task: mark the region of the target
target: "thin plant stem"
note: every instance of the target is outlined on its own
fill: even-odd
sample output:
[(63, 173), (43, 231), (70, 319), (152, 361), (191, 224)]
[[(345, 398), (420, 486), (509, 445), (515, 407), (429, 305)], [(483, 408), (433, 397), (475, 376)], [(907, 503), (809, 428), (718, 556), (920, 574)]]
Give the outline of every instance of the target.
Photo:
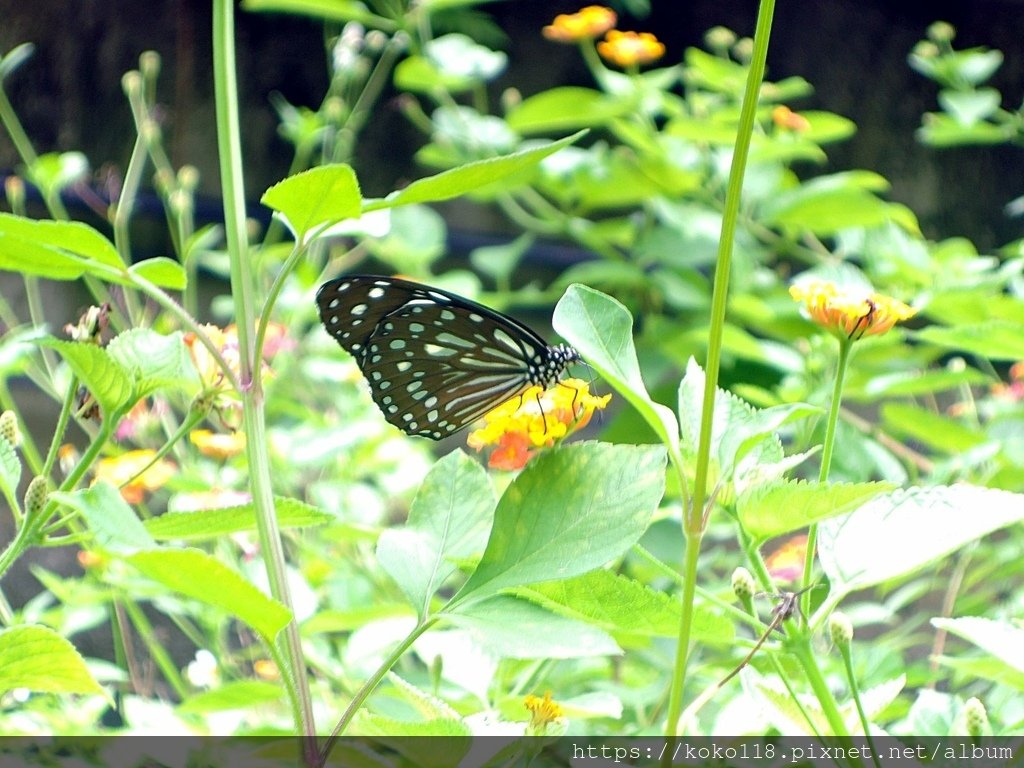
[(689, 508), (684, 507), (684, 533), (686, 537), (683, 570), (684, 584), (682, 611), (670, 691), (665, 736), (671, 738), (677, 735), (688, 658), (698, 557), (704, 526), (714, 409), (719, 373), (734, 235), (739, 213), (743, 180), (755, 121), (759, 91), (763, 78), (775, 4), (774, 0), (760, 0), (752, 54), (743, 99), (736, 141), (726, 194), (721, 236), (719, 243), (712, 300), (700, 437), (698, 443), (694, 489)]

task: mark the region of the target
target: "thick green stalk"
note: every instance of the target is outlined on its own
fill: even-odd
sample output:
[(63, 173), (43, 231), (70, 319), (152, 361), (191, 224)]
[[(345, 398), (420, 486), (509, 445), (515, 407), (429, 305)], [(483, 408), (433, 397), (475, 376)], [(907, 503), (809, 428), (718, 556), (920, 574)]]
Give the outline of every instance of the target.
[[(283, 547), (276, 519), (267, 448), (263, 394), (252, 373), (259, 360), (255, 358), (253, 339), (256, 298), (246, 238), (244, 186), (242, 168), (234, 42), (234, 3), (230, 0), (213, 0), (213, 48), (218, 146), (225, 215), (225, 226), (230, 262), (231, 281), (238, 335), (244, 423), (251, 492), (257, 520), (261, 551), (267, 570), (272, 596), (292, 611), (292, 603), (287, 583)], [(316, 758), (311, 740), (316, 736), (306, 669), (297, 624), (293, 618), (278, 641), (280, 651), (288, 663), (280, 672), (290, 677), (288, 686), (297, 730), (306, 737), (306, 759), (311, 765)]]
[[(760, 0), (753, 51), (744, 94), (738, 130), (726, 195), (721, 235), (717, 257), (710, 323), (700, 437), (698, 445), (694, 490), (689, 509), (684, 509), (684, 530), (687, 540), (684, 568), (684, 600), (693, 600), (693, 584), (696, 579), (697, 557), (704, 525), (704, 506), (706, 501), (714, 407), (719, 374), (734, 234), (738, 219), (743, 179), (755, 122), (758, 94), (762, 83), (775, 4), (774, 0)], [(690, 639), (692, 604), (688, 609), (684, 601), (671, 687), (665, 733), (668, 738), (676, 736), (682, 701)]]

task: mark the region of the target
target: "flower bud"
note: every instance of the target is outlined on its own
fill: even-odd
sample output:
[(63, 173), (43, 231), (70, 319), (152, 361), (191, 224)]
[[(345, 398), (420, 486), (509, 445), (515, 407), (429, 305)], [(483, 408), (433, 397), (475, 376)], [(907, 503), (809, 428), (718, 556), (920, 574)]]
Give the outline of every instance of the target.
[(848, 646), (852, 640), (854, 632), (851, 622), (847, 615), (839, 611), (836, 611), (831, 614), (829, 621), (829, 627), (832, 640), (835, 645), (842, 648)]
[(18, 447), (21, 443), (21, 436), (16, 415), (13, 411), (8, 410), (0, 414), (0, 437), (2, 437), (13, 447)]
[(750, 598), (756, 590), (756, 585), (752, 576), (746, 568), (742, 567), (737, 567), (732, 574), (732, 588), (735, 595), (742, 600), (746, 598)]

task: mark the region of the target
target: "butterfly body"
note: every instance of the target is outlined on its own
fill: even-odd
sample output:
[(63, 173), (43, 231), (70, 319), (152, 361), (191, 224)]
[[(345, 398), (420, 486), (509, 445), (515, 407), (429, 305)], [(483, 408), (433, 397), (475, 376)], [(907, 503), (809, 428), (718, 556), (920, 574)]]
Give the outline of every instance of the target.
[(438, 439), (454, 434), (500, 404), (533, 386), (551, 387), (569, 364), (580, 359), (575, 349), (563, 344), (550, 346), (538, 334), (513, 318), (441, 289), (401, 279), (379, 276), (349, 276), (325, 283), (317, 293), (317, 303), (324, 326), (340, 345), (354, 356), (369, 385), (374, 400), (389, 422), (409, 434)]

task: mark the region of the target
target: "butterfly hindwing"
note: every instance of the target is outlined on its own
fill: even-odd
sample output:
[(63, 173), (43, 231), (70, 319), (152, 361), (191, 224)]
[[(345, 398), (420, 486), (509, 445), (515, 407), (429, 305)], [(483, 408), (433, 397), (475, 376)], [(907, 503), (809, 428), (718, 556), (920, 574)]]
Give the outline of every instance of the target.
[(372, 396), (388, 421), (407, 433), (440, 439), (461, 429), (533, 384), (551, 385), (569, 362), (579, 358), (573, 349), (564, 346), (550, 347), (538, 334), (512, 318), (451, 293), (401, 279), (373, 276), (350, 276), (324, 284), (318, 293), (317, 300), (322, 320), (329, 333), (355, 357), (370, 386)]

